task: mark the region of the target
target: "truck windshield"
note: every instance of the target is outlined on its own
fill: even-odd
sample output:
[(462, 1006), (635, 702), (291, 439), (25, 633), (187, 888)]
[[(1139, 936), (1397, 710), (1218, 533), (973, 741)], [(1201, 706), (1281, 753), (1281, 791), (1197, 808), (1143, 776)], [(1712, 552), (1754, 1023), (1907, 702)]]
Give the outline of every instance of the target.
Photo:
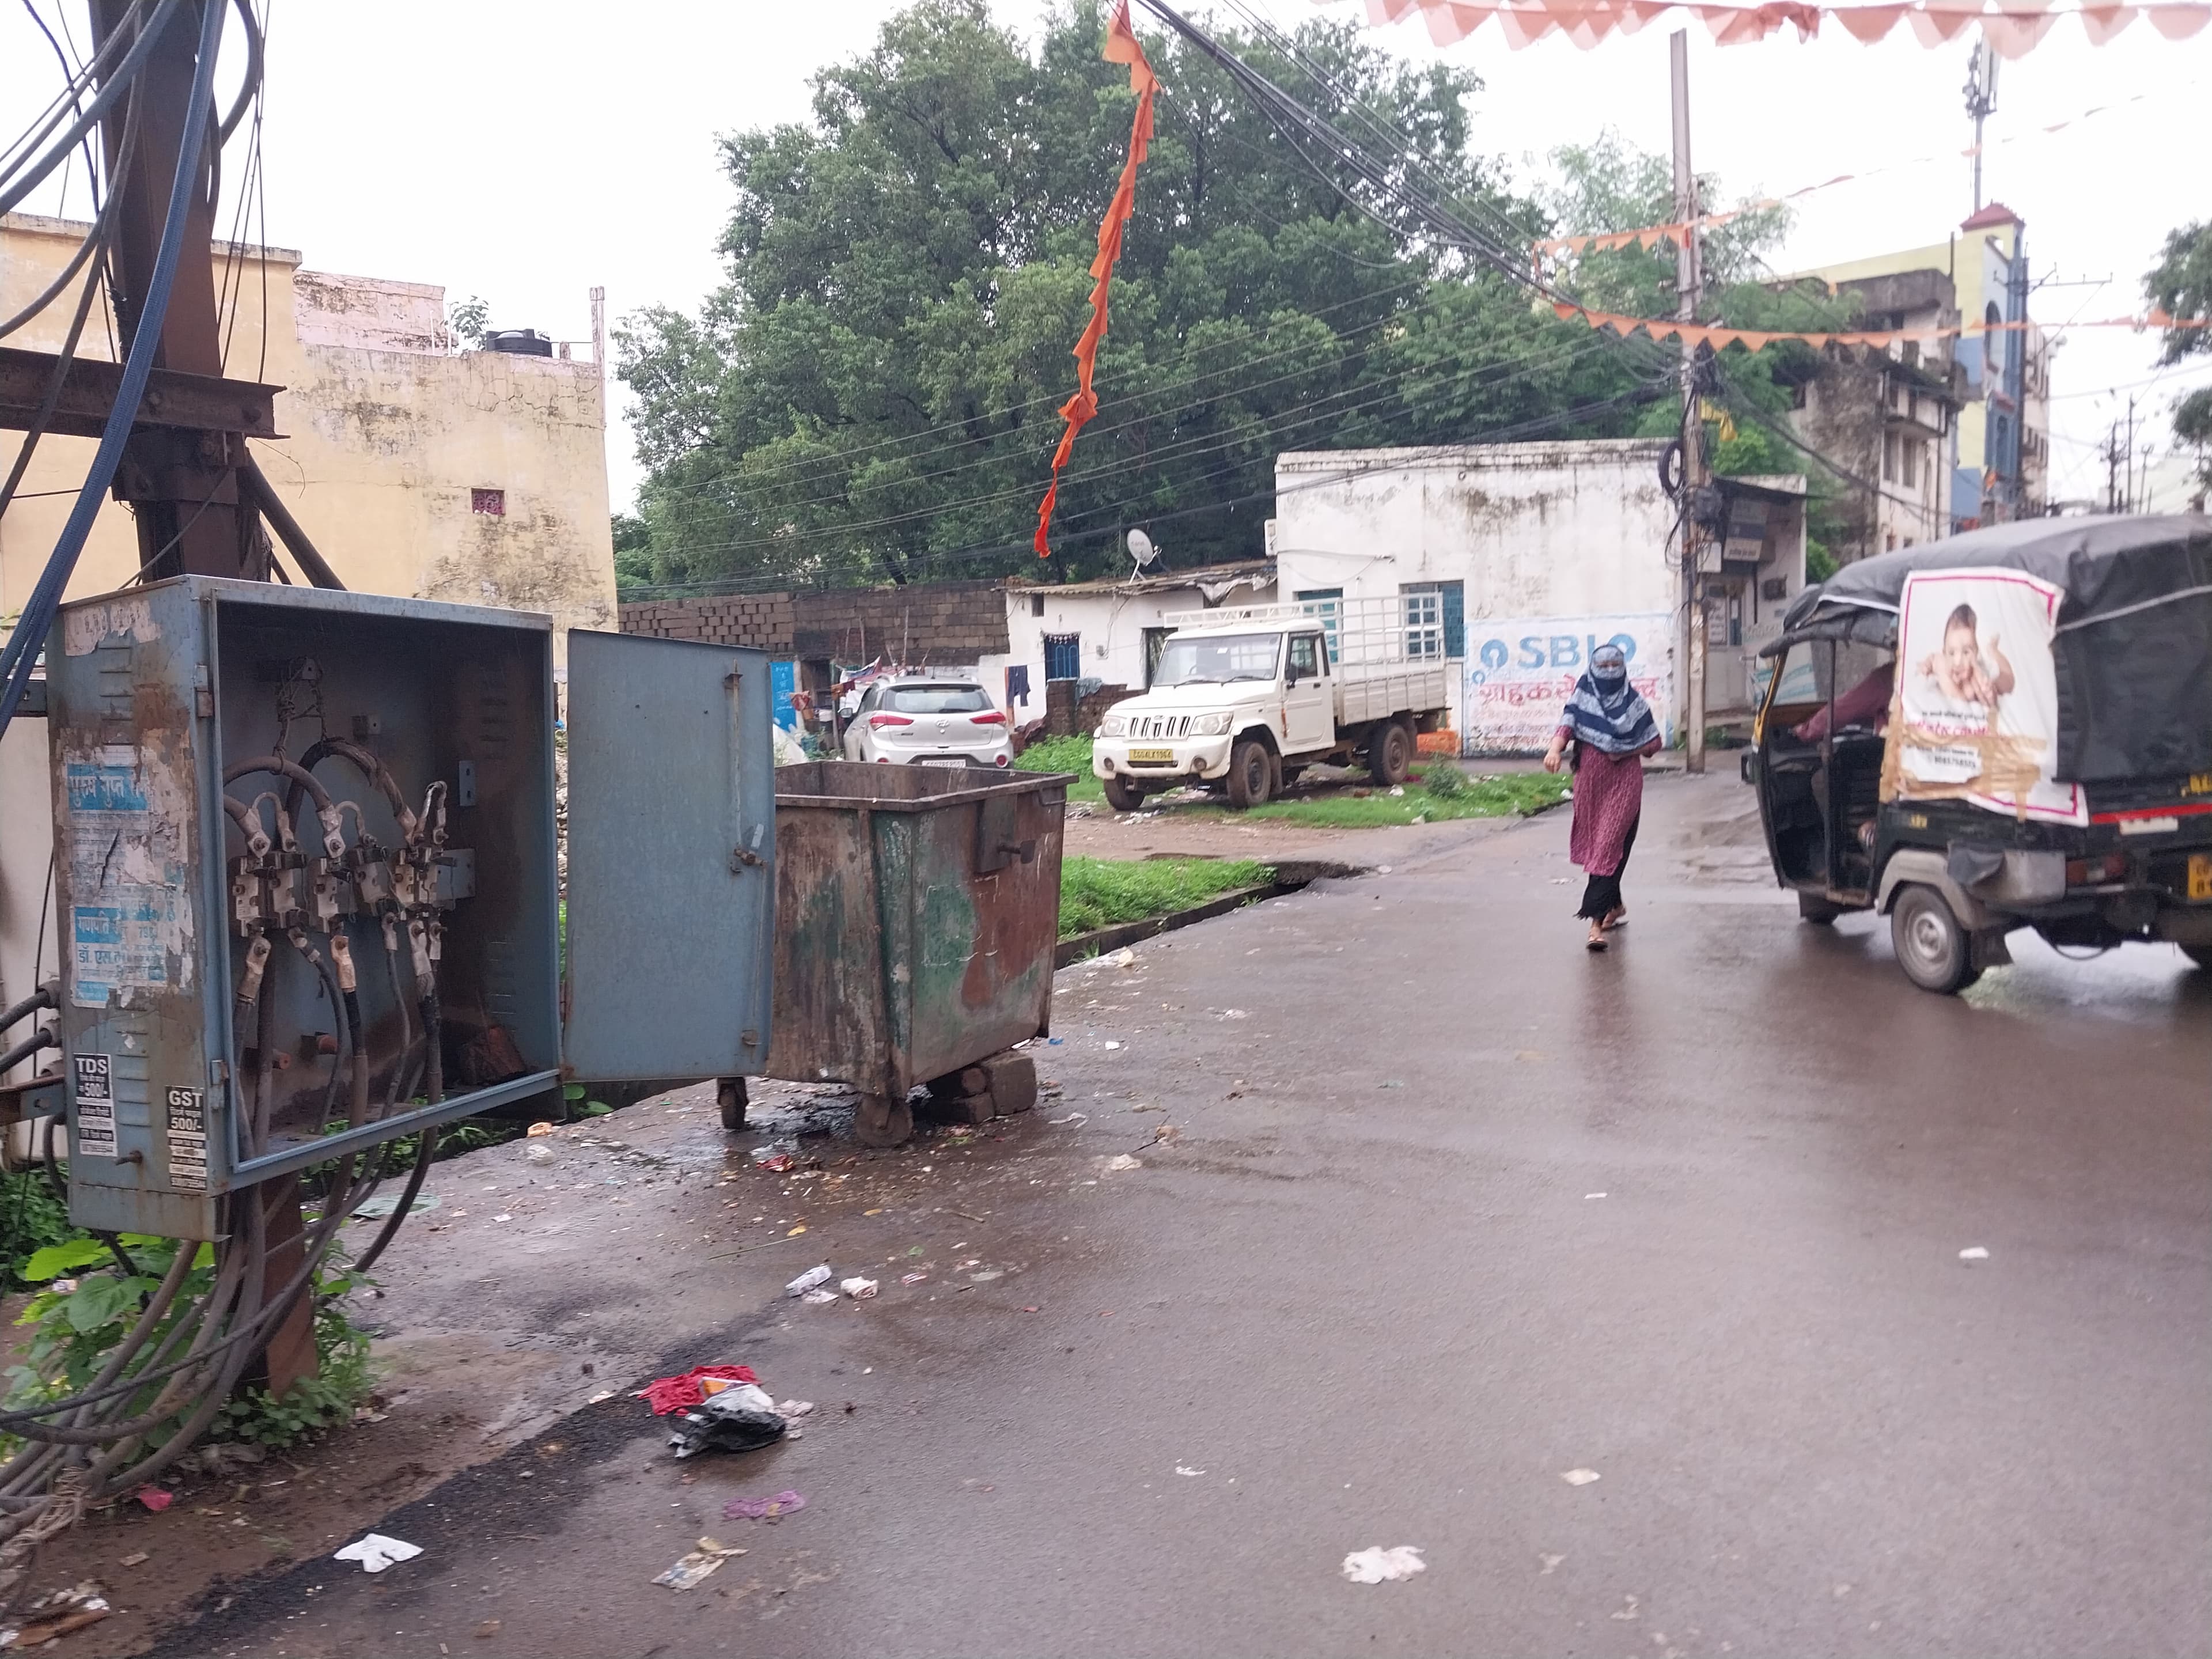
[(1200, 684), (1220, 684), (1237, 679), (1273, 679), (1283, 635), (1275, 632), (1261, 634), (1171, 638), (1167, 641), (1152, 683), (1155, 687)]

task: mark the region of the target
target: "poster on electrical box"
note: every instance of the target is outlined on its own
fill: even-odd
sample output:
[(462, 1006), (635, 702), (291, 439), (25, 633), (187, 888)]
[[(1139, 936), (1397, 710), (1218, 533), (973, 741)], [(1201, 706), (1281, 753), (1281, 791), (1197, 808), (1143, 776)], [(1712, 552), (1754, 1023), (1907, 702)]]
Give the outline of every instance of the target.
[(2079, 787), (2056, 781), (2057, 700), (2052, 636), (2063, 590), (2023, 573), (2002, 568), (1915, 572), (1904, 582), (1899, 626), (1897, 708), (1892, 721), (1882, 780), (1887, 799), (1960, 799), (2007, 815), (2075, 823), (2087, 823), (2086, 804)]

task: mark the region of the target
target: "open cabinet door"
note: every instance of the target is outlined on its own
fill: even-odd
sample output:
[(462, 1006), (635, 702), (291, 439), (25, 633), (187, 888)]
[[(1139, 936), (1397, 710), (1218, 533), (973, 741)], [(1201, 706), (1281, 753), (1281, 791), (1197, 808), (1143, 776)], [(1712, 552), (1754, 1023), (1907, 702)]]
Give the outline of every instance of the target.
[(757, 1073), (769, 1048), (773, 924), (775, 813), (770, 665), (765, 652), (575, 629), (568, 635), (568, 804), (564, 1054), (569, 1076), (594, 1081), (695, 1079)]

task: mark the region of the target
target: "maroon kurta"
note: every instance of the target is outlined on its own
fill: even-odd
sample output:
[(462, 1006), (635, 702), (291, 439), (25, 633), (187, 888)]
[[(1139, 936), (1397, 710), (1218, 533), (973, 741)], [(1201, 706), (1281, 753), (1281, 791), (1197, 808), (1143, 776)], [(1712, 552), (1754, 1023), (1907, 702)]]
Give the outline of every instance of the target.
[(1570, 852), (1571, 861), (1592, 876), (1609, 876), (1618, 872), (1625, 860), (1629, 834), (1639, 816), (1644, 777), (1639, 753), (1610, 754), (1583, 744), (1579, 765), (1574, 773)]

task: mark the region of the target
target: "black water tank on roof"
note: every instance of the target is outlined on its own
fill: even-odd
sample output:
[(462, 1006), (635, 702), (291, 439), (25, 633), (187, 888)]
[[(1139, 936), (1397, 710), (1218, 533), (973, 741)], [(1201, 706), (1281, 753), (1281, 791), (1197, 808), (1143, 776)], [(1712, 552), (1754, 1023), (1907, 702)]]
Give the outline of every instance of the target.
[(483, 337), (483, 349), (510, 354), (549, 357), (554, 356), (554, 343), (550, 337), (533, 329), (514, 329), (488, 331)]

